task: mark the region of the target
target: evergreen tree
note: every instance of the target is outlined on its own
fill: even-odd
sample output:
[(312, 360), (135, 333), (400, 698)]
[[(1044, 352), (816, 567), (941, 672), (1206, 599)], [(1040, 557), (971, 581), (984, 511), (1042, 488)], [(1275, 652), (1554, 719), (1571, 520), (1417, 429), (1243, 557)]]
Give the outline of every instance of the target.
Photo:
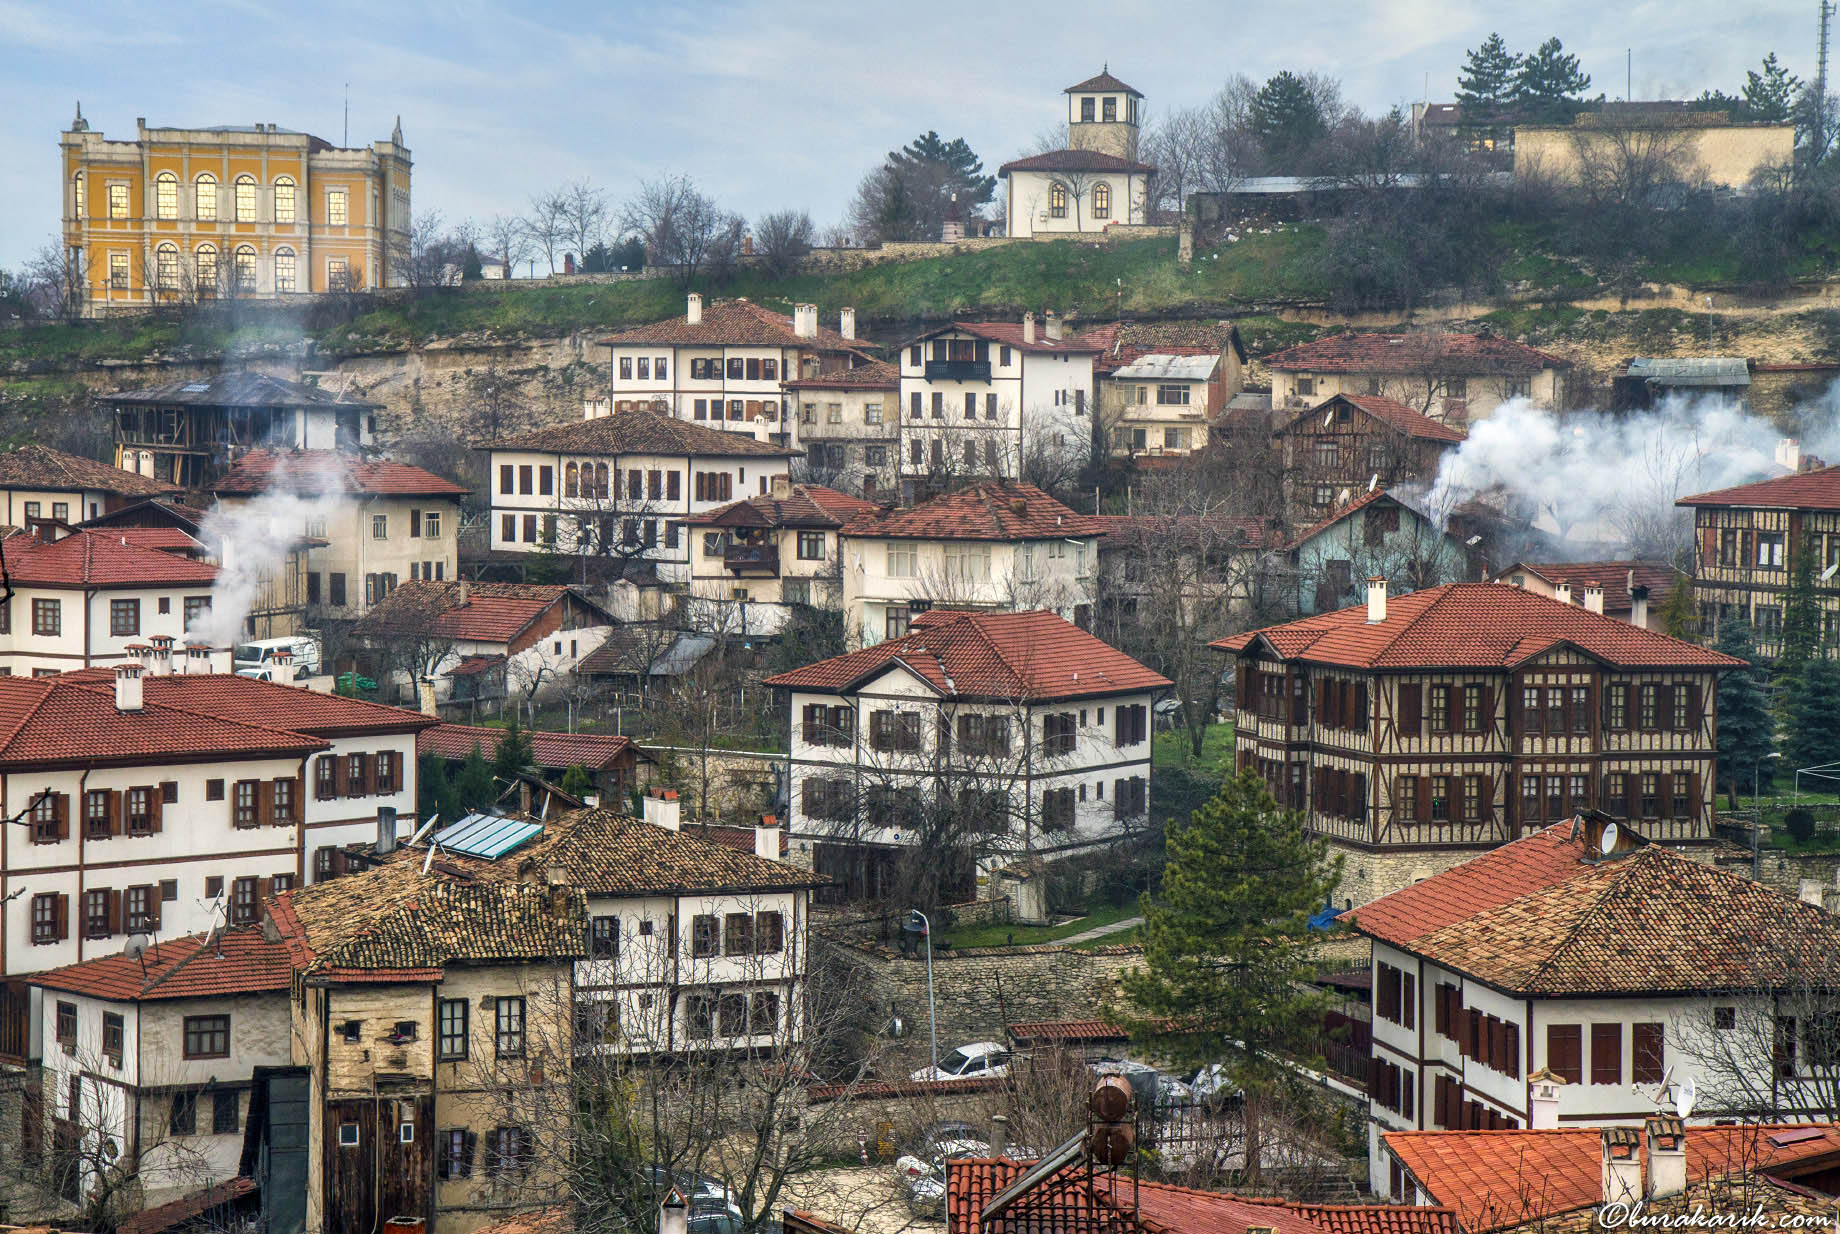
[(1310, 153), (1328, 132), (1328, 122), (1318, 98), (1304, 78), (1287, 70), (1269, 79), (1253, 98), (1249, 111), (1249, 126), (1273, 171), (1279, 174), (1293, 174), (1299, 170)]
[(1779, 673), (1795, 674), (1803, 663), (1819, 650), (1822, 615), (1816, 591), (1816, 560), (1813, 536), (1803, 534), (1792, 564), (1789, 584), (1783, 604), (1782, 650), (1775, 667)]
[(453, 783), (457, 814), (462, 815), (494, 804), (498, 796), (498, 789), (492, 773), (492, 766), (486, 761), (477, 742), (463, 763)]
[(1455, 96), (1465, 127), (1487, 128), (1496, 122), (1505, 108), (1514, 101), (1516, 77), (1523, 58), (1509, 50), (1499, 33), (1492, 33), (1480, 48), (1469, 50)]
[(521, 728), (517, 716), (513, 713), (505, 728), (492, 763), (492, 772), (497, 779), (508, 781), (530, 771), (534, 766), (534, 751), (531, 739)]
[(1677, 575), (1662, 614), (1665, 632), (1672, 637), (1692, 641), (1697, 640), (1699, 633), (1699, 616), (1694, 602), (1692, 581), (1688, 578)]
[(996, 178), (985, 174), (980, 160), (962, 137), (946, 141), (930, 130), (902, 148), (889, 153), (883, 165), (865, 178), (852, 209), (853, 218), (877, 241), (938, 240), (955, 194), (963, 218), (974, 218), (994, 197)]
[(1734, 112), (1733, 119), (1778, 124), (1788, 123), (1792, 117), (1796, 98), (1802, 86), (1801, 80), (1779, 63), (1774, 51), (1764, 58), (1760, 71), (1747, 71), (1747, 79), (1742, 91), (1743, 110)]
[(1840, 662), (1825, 658), (1814, 658), (1805, 665), (1790, 692), (1789, 712), (1790, 718), (1784, 752), (1785, 765), (1791, 769), (1825, 765), (1840, 762)]
[(1302, 814), (1281, 809), (1250, 769), (1223, 783), (1217, 795), (1182, 824), (1171, 823), (1166, 840), (1168, 857), (1161, 893), (1144, 897), (1144, 967), (1126, 974), (1124, 992), (1151, 1019), (1134, 1025), (1134, 1032), (1183, 1063), (1221, 1062), (1245, 1095), (1246, 1186), (1259, 1186), (1260, 1125), (1265, 1107), (1295, 1076), (1283, 1060), (1290, 1057), (1311, 1065), (1323, 1036), (1322, 1017), (1332, 1001), (1310, 989), (1314, 946), (1307, 919), (1330, 899), (1340, 878), (1340, 858), (1331, 861), (1325, 844), (1304, 835)]
[(593, 775), (585, 765), (575, 764), (567, 768), (559, 786), (563, 792), (580, 799), (593, 794), (597, 791)]
[(483, 277), (483, 267), (480, 255), (475, 246), (468, 243), (463, 260), (462, 277), (464, 281), (475, 281)]
[(1775, 727), (1755, 665), (1758, 658), (1747, 625), (1736, 620), (1723, 621), (1713, 649), (1753, 664), (1752, 668), (1729, 671), (1720, 675), (1717, 691), (1717, 752), (1716, 785), (1725, 787), (1729, 808), (1735, 810), (1737, 789), (1741, 782), (1747, 786), (1754, 769), (1761, 787), (1771, 783), (1774, 762), (1765, 757), (1775, 750)]
[(1577, 97), (1591, 85), (1591, 78), (1581, 71), (1577, 57), (1564, 52), (1561, 41), (1555, 37), (1547, 40), (1534, 52), (1524, 57), (1516, 74), (1515, 85), (1515, 101), (1538, 119), (1557, 122), (1569, 119), (1576, 111)]

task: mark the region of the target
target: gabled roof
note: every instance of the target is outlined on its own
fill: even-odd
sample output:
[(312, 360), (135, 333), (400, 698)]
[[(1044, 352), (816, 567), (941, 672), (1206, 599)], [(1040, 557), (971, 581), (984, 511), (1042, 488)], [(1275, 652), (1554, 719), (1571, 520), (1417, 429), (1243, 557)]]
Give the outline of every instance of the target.
[(1478, 374), (1533, 375), (1547, 368), (1568, 369), (1571, 363), (1561, 357), (1488, 332), (1473, 334), (1421, 333), (1343, 333), (1300, 344), (1265, 358), (1267, 368), (1282, 371), (1411, 374), (1432, 370), (1455, 375)]
[(1060, 340), (1049, 339), (1044, 318), (1036, 321), (1034, 341), (1025, 341), (1023, 323), (957, 321), (928, 330), (910, 341), (920, 342), (951, 333), (965, 333), (1026, 352), (1070, 354), (1096, 354), (1104, 351), (1107, 344), (1095, 336), (1096, 332), (1070, 333), (1064, 329)]
[(1570, 821), (1555, 824), (1473, 858), (1461, 865), (1355, 908), (1341, 918), (1369, 936), (1402, 947), (1439, 929), (1574, 877), (1584, 869), (1585, 842), (1582, 836), (1573, 837)]
[(1489, 581), (1501, 582), (1516, 573), (1532, 574), (1555, 586), (1565, 584), (1571, 588), (1573, 603), (1582, 604), (1584, 589), (1594, 582), (1604, 590), (1604, 611), (1619, 612), (1631, 609), (1630, 586), (1647, 587), (1651, 605), (1659, 607), (1665, 604), (1675, 585), (1687, 581), (1686, 576), (1672, 565), (1631, 560), (1617, 561), (1552, 563), (1517, 562), (1496, 572)]
[(1105, 528), (1092, 517), (1076, 513), (1032, 484), (1009, 482), (977, 484), (947, 493), (904, 510), (873, 508), (850, 519), (839, 534), (852, 538), (1013, 541), (1085, 537), (1103, 534)]
[(1383, 396), (1338, 394), (1311, 408), (1298, 413), (1276, 432), (1287, 433), (1293, 430), (1308, 431), (1322, 424), (1325, 410), (1340, 404), (1353, 406), (1384, 425), (1411, 438), (1438, 442), (1459, 443), (1467, 439), (1464, 430), (1430, 417), (1400, 402)]
[[(1466, 1234), (1480, 1234), (1527, 1225), (1568, 1212), (1596, 1208), (1603, 1200), (1601, 1128), (1570, 1127), (1553, 1130), (1431, 1131), (1385, 1131), (1385, 1144), (1435, 1202), (1452, 1207)], [(1840, 1151), (1840, 1131), (1828, 1124), (1777, 1124), (1741, 1126), (1690, 1126), (1685, 1129), (1688, 1182), (1740, 1172), (1765, 1171)], [(1649, 1157), (1645, 1142), (1638, 1148), (1646, 1177)], [(1819, 1132), (1805, 1138), (1795, 1133)]]
[(1141, 356), (1111, 373), (1114, 378), (1122, 380), (1153, 381), (1209, 381), (1221, 362), (1218, 353), (1204, 352), (1199, 354), (1150, 353)]
[[(351, 735), (414, 732), (439, 722), (423, 713), (365, 700), (224, 673), (172, 673), (142, 677), (144, 702), (179, 708), (255, 725), (285, 725), (290, 732), (328, 738)], [(113, 667), (100, 667), (63, 674), (64, 678), (113, 691)]]
[(423, 876), (421, 860), (396, 860), (362, 872), (287, 891), (271, 902), (270, 913), (296, 969), (312, 981), (440, 981), (444, 966), (452, 962), (563, 961), (584, 955), (584, 904), (580, 891), (514, 882), (457, 879), (437, 874)]
[(14, 584), (61, 588), (116, 588), (194, 586), (208, 587), (218, 578), (218, 567), (166, 551), (130, 542), (127, 536), (103, 531), (78, 530), (52, 543), (19, 531), (4, 536), (5, 563)]
[[(562, 769), (582, 764), (592, 770), (612, 767), (636, 749), (629, 737), (601, 734), (574, 734), (532, 729), (524, 731), (531, 744), (535, 766), (545, 769)], [(448, 760), (465, 760), (476, 746), (487, 760), (493, 760), (506, 729), (441, 723), (421, 730), (417, 736), (417, 755), (431, 753)]]
[(705, 302), (700, 323), (689, 323), (687, 314), (627, 329), (599, 341), (604, 346), (653, 343), (698, 346), (764, 346), (826, 351), (850, 351), (867, 357), (868, 342), (851, 339), (820, 325), (815, 338), (800, 338), (795, 332), (793, 318), (743, 298)]
[(612, 616), (567, 586), (557, 585), (414, 580), (401, 584), (359, 621), (359, 629), (372, 634), (406, 631), (459, 641), (508, 644), (554, 606), (569, 600), (612, 623)]
[(1064, 149), (1012, 160), (1000, 166), (997, 174), (1002, 177), (1018, 171), (1027, 172), (1080, 171), (1142, 174), (1156, 172), (1154, 166), (1097, 150), (1083, 149)]
[(1109, 66), (1105, 66), (1100, 74), (1065, 89), (1062, 93), (1093, 92), (1121, 92), (1140, 98), (1144, 97), (1140, 92), (1124, 83), (1109, 72)]
[(257, 451), (245, 455), (215, 484), (214, 491), (221, 495), (252, 495), (278, 487), (291, 491), (321, 493), (343, 492), (376, 496), (437, 496), (459, 498), (471, 491), (419, 467), (391, 461), (365, 461), (343, 451), (319, 450), (315, 451)]
[(103, 462), (29, 442), (0, 455), (0, 487), (72, 492), (97, 491), (124, 496), (150, 496), (178, 491), (178, 486), (146, 477)]
[(1675, 504), (1689, 507), (1708, 506), (1753, 507), (1827, 511), (1840, 510), (1840, 466), (1830, 466), (1680, 498)]
[(1242, 335), (1233, 323), (1197, 321), (1144, 322), (1122, 321), (1097, 325), (1084, 332), (1082, 338), (1103, 348), (1104, 353), (1097, 364), (1101, 372), (1107, 372), (1149, 354), (1190, 355), (1221, 355), (1230, 351), (1242, 366), (1249, 359)]
[(1260, 641), (1284, 659), (1373, 670), (1425, 668), (1508, 668), (1565, 644), (1612, 666), (1644, 668), (1698, 668), (1718, 671), (1746, 667), (1745, 661), (1503, 583), (1455, 583), (1388, 598), (1384, 622), (1369, 624), (1365, 604), (1236, 635), (1210, 645), (1235, 654)]
[(99, 999), (124, 1002), (217, 997), (288, 990), (292, 972), (286, 947), (268, 940), (259, 927), (240, 927), (222, 932), (207, 945), (205, 936), (197, 935), (158, 941), (141, 956), (111, 955), (31, 975), (31, 984)]
[(110, 404), (222, 407), (334, 407), (356, 409), (376, 408), (378, 404), (343, 398), (319, 387), (285, 380), (258, 373), (235, 372), (217, 374), (209, 378), (175, 381), (155, 386), (99, 396), (99, 401)]
[(632, 454), (725, 457), (753, 456), (788, 457), (802, 453), (759, 441), (742, 433), (713, 429), (650, 410), (631, 410), (549, 427), (473, 447), (485, 451), (533, 451), (615, 456)]
[(1654, 358), (1643, 357), (1630, 360), (1624, 376), (1643, 380), (1654, 385), (1671, 388), (1732, 388), (1749, 386), (1751, 382), (1749, 362), (1743, 358), (1672, 357)]
[(170, 528), (181, 530), (195, 537), (201, 536), (208, 511), (167, 497), (152, 497), (139, 499), (100, 514), (94, 519), (85, 520), (80, 526), (85, 529)]
[(1034, 702), (1163, 689), (1170, 681), (1051, 612), (981, 613), (935, 610), (915, 616), (908, 635), (768, 678), (764, 684), (802, 690), (841, 692), (893, 666), (902, 666), (948, 697)]
[(899, 367), (884, 361), (875, 361), (806, 378), (781, 382), (784, 389), (842, 390), (865, 389), (890, 390), (898, 389), (900, 377)]
[(840, 528), (855, 516), (876, 510), (875, 504), (826, 487), (814, 485), (793, 485), (787, 493), (750, 497), (690, 518), (688, 522), (694, 525), (759, 528), (801, 527), (808, 528)]
[(1288, 550), (1294, 550), (1339, 524), (1358, 511), (1377, 504), (1392, 504), (1417, 514), (1417, 512), (1382, 488), (1374, 488), (1350, 500), (1317, 522), (1303, 529), (1282, 546)]

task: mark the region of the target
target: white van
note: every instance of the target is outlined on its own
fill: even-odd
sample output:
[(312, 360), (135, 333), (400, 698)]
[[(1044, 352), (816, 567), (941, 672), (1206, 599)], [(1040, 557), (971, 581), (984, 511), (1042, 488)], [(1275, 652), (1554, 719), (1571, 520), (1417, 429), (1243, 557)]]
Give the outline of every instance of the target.
[[(320, 647), (317, 639), (309, 634), (259, 640), (236, 645), (233, 650), (234, 669), (239, 675), (256, 676), (258, 670), (272, 670), (276, 668), (275, 659), (279, 653), (291, 653), (294, 673), (286, 675), (290, 678), (317, 675), (320, 665)], [(274, 680), (274, 674), (262, 674), (263, 680)]]

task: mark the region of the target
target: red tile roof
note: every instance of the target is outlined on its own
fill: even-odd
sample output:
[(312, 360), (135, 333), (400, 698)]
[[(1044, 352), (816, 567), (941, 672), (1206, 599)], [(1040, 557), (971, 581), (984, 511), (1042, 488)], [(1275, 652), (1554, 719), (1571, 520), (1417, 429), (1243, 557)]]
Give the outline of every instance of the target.
[(908, 635), (766, 679), (765, 684), (809, 691), (840, 692), (898, 662), (948, 697), (1043, 701), (1163, 689), (1170, 681), (1051, 612), (994, 613), (935, 610), (916, 616)]
[(202, 934), (160, 941), (139, 957), (112, 955), (35, 974), (28, 980), (39, 986), (100, 999), (124, 1002), (213, 997), (289, 989), (292, 971), (286, 948), (281, 943), (268, 941), (260, 927), (243, 927), (224, 931), (207, 946)]
[(1428, 878), (1355, 909), (1343, 917), (1363, 933), (1402, 947), (1429, 933), (1573, 877), (1584, 869), (1584, 838), (1572, 838), (1570, 821), (1553, 825), (1485, 853), (1449, 871)]
[(27, 488), (37, 490), (74, 492), (97, 491), (125, 496), (144, 497), (177, 492), (180, 486), (142, 476), (107, 463), (30, 442), (0, 454), (0, 488)]
[[(1550, 1130), (1443, 1131), (1386, 1131), (1385, 1144), (1433, 1199), (1454, 1209), (1466, 1234), (1484, 1234), (1602, 1204), (1601, 1129), (1587, 1127)], [(1733, 1173), (1768, 1169), (1840, 1151), (1840, 1130), (1828, 1125), (1787, 1124), (1740, 1126), (1689, 1126), (1686, 1137), (1688, 1182)], [(1802, 1126), (1819, 1126), (1820, 1136), (1779, 1146), (1771, 1138)], [(1647, 1148), (1639, 1148), (1647, 1171)]]
[(218, 578), (218, 567), (154, 548), (127, 542), (122, 534), (100, 531), (77, 531), (53, 543), (19, 531), (5, 537), (4, 548), (6, 564), (13, 583), (58, 588), (133, 588), (137, 587), (208, 586)]
[(1532, 573), (1554, 585), (1567, 584), (1572, 588), (1572, 603), (1582, 605), (1585, 587), (1593, 581), (1604, 589), (1604, 609), (1608, 612), (1627, 611), (1633, 606), (1629, 591), (1632, 573), (1634, 585), (1648, 588), (1651, 608), (1664, 606), (1677, 582), (1687, 582), (1686, 576), (1669, 564), (1625, 560), (1594, 562), (1547, 563), (1518, 562), (1495, 573), (1490, 581), (1505, 581), (1516, 572)]
[(1014, 541), (1103, 535), (1107, 527), (1091, 516), (1076, 513), (1033, 485), (1020, 483), (991, 483), (968, 486), (899, 511), (873, 508), (855, 516), (842, 529), (841, 535), (858, 538)]
[[(238, 1176), (160, 1205), (148, 1208), (123, 1220), (116, 1228), (117, 1234), (157, 1234), (256, 1193), (259, 1189), (256, 1181), (244, 1176)], [(227, 1219), (212, 1223), (219, 1228), (237, 1223)]]
[[(419, 712), (354, 698), (228, 674), (171, 674), (143, 677), (143, 695), (146, 702), (188, 709), (250, 724), (285, 724), (290, 731), (328, 738), (345, 735), (411, 732), (431, 726), (439, 721)], [(70, 677), (90, 677), (112, 688), (112, 669), (90, 669)]]
[(209, 551), (202, 542), (178, 527), (121, 527), (110, 529), (106, 534), (119, 538), (134, 546), (184, 554), (205, 553)]
[(1840, 510), (1840, 466), (1832, 466), (1778, 477), (1748, 484), (1682, 497), (1675, 504), (1681, 506), (1717, 506), (1779, 508), (1828, 511)]
[(214, 486), (218, 494), (242, 495), (262, 493), (278, 487), (290, 491), (321, 493), (341, 492), (380, 496), (436, 496), (458, 498), (470, 494), (470, 490), (421, 468), (393, 461), (365, 461), (343, 451), (322, 450), (314, 451), (257, 451), (243, 456)]
[(712, 428), (650, 410), (633, 410), (546, 427), (519, 436), (476, 445), (476, 449), (491, 451), (531, 451), (613, 456), (630, 454), (705, 457), (788, 457), (801, 453), (758, 440), (744, 433)]
[(631, 328), (600, 340), (601, 345), (612, 346), (636, 343), (719, 346), (761, 346), (833, 351), (854, 351), (867, 357), (866, 349), (874, 345), (864, 341), (847, 339), (820, 324), (816, 339), (802, 339), (795, 334), (793, 319), (744, 298), (705, 302), (701, 323), (691, 324), (684, 315)]
[[(539, 768), (554, 769), (582, 765), (592, 769), (609, 768), (636, 749), (628, 737), (598, 734), (573, 734), (526, 729), (533, 751), (534, 762)], [(464, 760), (477, 745), (487, 760), (494, 758), (505, 729), (493, 727), (476, 727), (443, 723), (422, 730), (417, 737), (417, 755), (432, 753), (449, 760)]]
[(1096, 150), (1084, 149), (1062, 149), (1010, 161), (1000, 166), (997, 175), (1002, 176), (1019, 171), (1075, 171), (1129, 173), (1147, 173), (1156, 171), (1154, 166)]
[(414, 580), (400, 584), (359, 623), (361, 629), (384, 635), (396, 629), (432, 634), (437, 638), (506, 645), (551, 608), (572, 596), (574, 602), (598, 613), (598, 607), (563, 585)]
[(1385, 489), (1375, 488), (1355, 498), (1336, 509), (1324, 518), (1302, 530), (1283, 546), (1287, 549), (1295, 549), (1338, 524), (1354, 513), (1383, 499), (1397, 505), (1404, 505), (1390, 496)]
[(1217, 649), (1238, 653), (1260, 640), (1284, 659), (1366, 669), (1513, 667), (1564, 644), (1606, 663), (1626, 667), (1671, 667), (1722, 670), (1745, 667), (1745, 661), (1501, 583), (1447, 584), (1388, 598), (1385, 621), (1369, 625), (1365, 604), (1241, 634), (1210, 644)]
[(1474, 335), (1433, 333), (1342, 333), (1288, 348), (1265, 358), (1266, 367), (1282, 371), (1365, 373), (1418, 373), (1430, 365), (1450, 374), (1533, 374), (1547, 368), (1570, 368), (1570, 362), (1561, 357), (1485, 331)]
[(1414, 439), (1453, 443), (1466, 441), (1466, 433), (1461, 429), (1434, 419), (1396, 400), (1376, 395), (1358, 395), (1338, 394), (1318, 405), (1299, 413), (1276, 431), (1285, 434), (1294, 429), (1307, 432), (1322, 422), (1324, 409), (1341, 402), (1356, 407), (1384, 425)]
[(1028, 352), (1067, 354), (1098, 354), (1108, 347), (1110, 342), (1096, 331), (1091, 334), (1064, 333), (1058, 342), (1047, 337), (1045, 320), (1037, 320), (1034, 342), (1024, 341), (1022, 323), (995, 322), (991, 323), (959, 321), (936, 328), (917, 337), (916, 342), (955, 332), (968, 333), (987, 340)]
[(792, 527), (838, 528), (858, 515), (875, 511), (875, 504), (826, 487), (811, 485), (794, 485), (786, 494), (750, 497), (690, 518), (688, 522), (694, 525), (770, 528)]
[(882, 361), (876, 361), (846, 369), (840, 369), (814, 377), (782, 382), (784, 389), (842, 390), (865, 389), (896, 390), (899, 386), (900, 372), (895, 365)]
[(1130, 1033), (1115, 1023), (1099, 1020), (1051, 1022), (1020, 1022), (1007, 1025), (1006, 1030), (1008, 1036), (1019, 1044), (1112, 1041), (1128, 1040)]
[(1142, 94), (1110, 73), (1108, 66), (1100, 74), (1065, 89), (1063, 93), (1090, 92), (1104, 92), (1113, 91), (1126, 93), (1141, 98)]

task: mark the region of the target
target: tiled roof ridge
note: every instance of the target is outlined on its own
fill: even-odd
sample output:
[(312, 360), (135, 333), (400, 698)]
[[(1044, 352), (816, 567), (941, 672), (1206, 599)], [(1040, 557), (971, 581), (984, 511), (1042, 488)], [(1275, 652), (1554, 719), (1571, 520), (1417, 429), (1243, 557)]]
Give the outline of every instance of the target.
[[(207, 951), (204, 939), (197, 939), (189, 953), (180, 957), (161, 972), (151, 977), (143, 983), (139, 991), (140, 996), (144, 997), (165, 983)], [(220, 940), (213, 940), (215, 945), (221, 946)]]
[[(303, 732), (231, 717), (223, 714), (165, 702), (149, 703), (143, 700), (142, 712), (154, 708), (193, 718), (231, 725), (289, 740), (297, 744), (325, 744), (324, 740)], [(58, 683), (64, 688), (81, 692), (114, 704), (114, 693), (112, 687), (94, 681), (81, 679), (69, 679)], [(4, 750), (6, 742), (0, 742), (0, 750)], [(47, 691), (43, 698), (48, 698), (51, 691)]]

